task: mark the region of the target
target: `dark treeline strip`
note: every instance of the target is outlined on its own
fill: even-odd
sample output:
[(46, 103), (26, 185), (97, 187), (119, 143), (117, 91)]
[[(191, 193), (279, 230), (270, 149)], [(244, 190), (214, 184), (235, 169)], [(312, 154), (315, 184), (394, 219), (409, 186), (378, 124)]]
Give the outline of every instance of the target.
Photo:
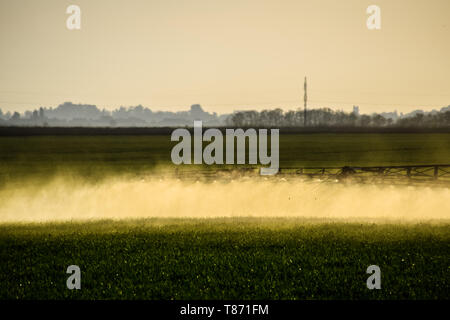
[[(15, 136), (92, 136), (96, 135), (101, 136), (116, 136), (151, 135), (169, 135), (177, 128), (167, 127), (122, 127), (118, 128), (104, 127), (24, 127), (13, 126), (9, 127), (0, 127), (0, 137)], [(315, 126), (313, 127), (280, 127), (280, 134), (295, 134), (302, 133), (306, 134), (321, 133), (413, 133), (450, 133), (450, 127), (399, 127), (395, 126), (385, 127), (375, 127), (335, 126)], [(186, 128), (192, 133), (193, 133), (193, 128)], [(220, 129), (223, 133), (226, 128), (222, 127)], [(203, 127), (203, 132), (209, 128)], [(245, 130), (249, 127), (241, 127)], [(255, 127), (256, 131), (261, 128)], [(231, 126), (229, 128), (235, 128), (237, 127)]]
[[(308, 110), (306, 114), (306, 127), (370, 127), (380, 128), (381, 127), (388, 127), (437, 128), (450, 127), (450, 110), (444, 109), (440, 112), (428, 113), (419, 112), (412, 116), (397, 119), (386, 117), (380, 114), (376, 114), (368, 115), (364, 114), (360, 115), (358, 111), (351, 112), (337, 111), (327, 108)], [(304, 111), (301, 110), (285, 112), (279, 108), (274, 110), (252, 111), (242, 111), (234, 113), (227, 119), (227, 123), (236, 127), (300, 127), (305, 127), (305, 120)]]

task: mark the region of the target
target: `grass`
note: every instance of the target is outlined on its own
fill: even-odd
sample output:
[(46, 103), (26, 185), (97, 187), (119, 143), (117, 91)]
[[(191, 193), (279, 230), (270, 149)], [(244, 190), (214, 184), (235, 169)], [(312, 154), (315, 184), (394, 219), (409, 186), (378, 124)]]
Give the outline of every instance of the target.
[[(0, 299), (241, 299), (447, 299), (450, 291), (449, 263), (450, 245), (450, 226), (446, 224), (385, 224), (345, 223), (319, 220), (242, 218), (206, 220), (184, 219), (158, 219), (46, 224), (0, 225)], [(81, 268), (82, 290), (68, 290), (66, 286), (66, 267), (73, 263)], [(366, 286), (366, 267), (378, 264), (382, 273), (382, 290), (369, 290)]]

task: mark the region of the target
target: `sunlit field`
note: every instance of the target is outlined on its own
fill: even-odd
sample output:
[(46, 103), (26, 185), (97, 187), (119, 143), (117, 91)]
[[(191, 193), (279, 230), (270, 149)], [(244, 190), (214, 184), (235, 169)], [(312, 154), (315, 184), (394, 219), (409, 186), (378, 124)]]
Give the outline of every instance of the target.
[[(0, 298), (54, 299), (59, 298), (90, 299), (300, 299), (447, 299), (450, 286), (448, 272), (450, 229), (448, 225), (420, 224), (409, 225), (397, 224), (343, 223), (318, 219), (222, 218), (218, 219), (150, 219), (114, 222), (110, 220), (86, 223), (37, 224), (29, 225), (1, 225), (0, 230), (0, 279), (1, 283)], [(382, 290), (368, 290), (366, 286), (366, 268), (374, 263), (382, 269)], [(79, 265), (82, 271), (81, 290), (67, 290), (65, 268), (71, 264)]]
[[(450, 189), (446, 186), (379, 185), (312, 181), (293, 179), (236, 176), (232, 179), (179, 179), (170, 174), (176, 169), (170, 162), (170, 136), (150, 136), (70, 136), (0, 137), (0, 298), (7, 299), (114, 299), (447, 299), (450, 291)], [(292, 134), (280, 136), (280, 167), (357, 165), (361, 166), (439, 164), (450, 163), (450, 134)], [(366, 267), (377, 264), (382, 270), (382, 290), (367, 290)], [(71, 264), (80, 266), (82, 273), (82, 290), (68, 290), (66, 268)]]

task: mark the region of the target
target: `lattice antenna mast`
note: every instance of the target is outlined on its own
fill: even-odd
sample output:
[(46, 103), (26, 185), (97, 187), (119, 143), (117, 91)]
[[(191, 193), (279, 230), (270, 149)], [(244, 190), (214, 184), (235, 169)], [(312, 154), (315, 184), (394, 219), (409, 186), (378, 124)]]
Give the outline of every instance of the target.
[(307, 124), (307, 79), (305, 76), (304, 83), (304, 125), (306, 128)]

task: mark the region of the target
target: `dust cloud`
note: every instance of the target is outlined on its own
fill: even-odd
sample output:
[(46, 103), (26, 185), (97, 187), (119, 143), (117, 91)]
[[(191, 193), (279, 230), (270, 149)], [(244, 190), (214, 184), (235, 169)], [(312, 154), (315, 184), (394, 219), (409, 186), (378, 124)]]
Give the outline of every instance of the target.
[(450, 189), (444, 187), (355, 185), (346, 185), (339, 183), (328, 183), (308, 182), (275, 178), (240, 178), (235, 180), (206, 182), (194, 181), (182, 181), (170, 178), (164, 179), (154, 177), (138, 178), (115, 178), (93, 183), (66, 177), (59, 177), (45, 184), (35, 183), (25, 183), (21, 185), (5, 186), (0, 190), (0, 222), (36, 222), (105, 219), (122, 219), (162, 217), (183, 218), (250, 217), (293, 217), (341, 219), (379, 219), (404, 222), (437, 220), (449, 222), (450, 217)]

